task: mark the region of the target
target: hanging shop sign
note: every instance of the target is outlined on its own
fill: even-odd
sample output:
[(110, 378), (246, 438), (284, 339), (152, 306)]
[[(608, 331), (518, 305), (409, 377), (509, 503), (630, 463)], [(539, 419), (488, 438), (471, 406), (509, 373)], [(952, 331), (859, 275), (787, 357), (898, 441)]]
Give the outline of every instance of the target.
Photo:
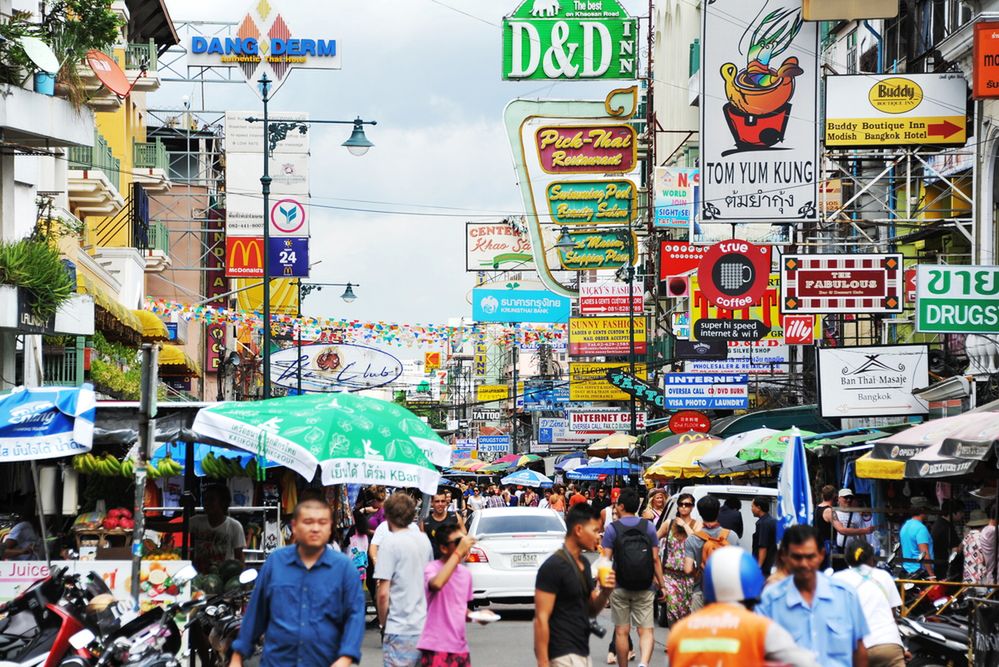
[(671, 276), (687, 273), (696, 270), (699, 264), (703, 260), (709, 249), (702, 246), (696, 246), (688, 242), (667, 240), (660, 243), (660, 280), (665, 281)]
[(817, 357), (820, 413), (824, 417), (847, 418), (873, 416), (917, 415), (928, 413), (927, 402), (913, 395), (913, 391), (929, 386), (928, 362), (929, 354), (927, 345), (896, 345), (873, 347), (819, 348)]
[(637, 132), (631, 125), (621, 124), (562, 126), (543, 126), (536, 131), (535, 140), (541, 167), (546, 172), (552, 174), (594, 174), (625, 173), (633, 171), (637, 164)]
[(442, 357), (441, 352), (424, 352), (424, 371), (427, 373), (431, 373), (440, 369), (441, 367), (441, 359)]
[(632, 286), (631, 303), (629, 307), (629, 286), (625, 283), (616, 282), (612, 283), (581, 283), (579, 287), (579, 298), (578, 302), (580, 315), (586, 316), (595, 315), (630, 315), (634, 313), (640, 314), (644, 312), (644, 304), (640, 286)]
[(539, 418), (538, 441), (543, 444), (589, 444), (612, 432), (575, 432), (570, 430), (568, 418)]
[(476, 390), (476, 402), (481, 403), (486, 403), (507, 400), (510, 396), (510, 388), (506, 385), (479, 385)]
[(725, 360), (728, 355), (728, 346), (726, 342), (722, 341), (699, 341), (677, 340), (674, 345), (674, 357), (678, 360)]
[(786, 224), (754, 223), (731, 224), (727, 223), (707, 223), (696, 219), (691, 225), (689, 238), (691, 243), (698, 245), (710, 245), (729, 240), (737, 239), (749, 241), (758, 245), (787, 245), (792, 243), (794, 239), (794, 226)]
[(235, 237), (227, 235), (225, 239), (225, 254), (226, 260), (225, 273), (226, 277), (245, 278), (262, 277), (264, 256), (263, 241), (262, 237)]
[(999, 266), (965, 266), (919, 265), (917, 269), (916, 286), (916, 331), (926, 333), (999, 333)]
[(647, 405), (662, 409), (665, 405), (665, 397), (662, 391), (650, 384), (630, 374), (627, 368), (615, 368), (607, 371), (607, 379), (610, 384), (628, 395)]
[(488, 367), (488, 347), (484, 342), (478, 341), (474, 345), (473, 364), (473, 376), (481, 378), (486, 375)]
[(769, 376), (788, 375), (790, 367), (790, 348), (779, 340), (766, 339), (758, 341), (728, 342), (726, 346), (726, 357), (720, 360), (694, 359), (685, 361), (683, 371), (693, 373), (742, 373), (754, 376)]
[(788, 0), (776, 4), (768, 0), (719, 0), (703, 5), (700, 78), (701, 206), (699, 217), (704, 221), (736, 222), (817, 220), (818, 147), (816, 134), (819, 47), (817, 24), (801, 20), (801, 0)]
[[(631, 428), (631, 416), (629, 410), (616, 408), (590, 408), (585, 410), (571, 410), (567, 412), (571, 431), (577, 432), (591, 432), (597, 430), (616, 432), (628, 432)], [(646, 411), (636, 411), (635, 420), (636, 429), (643, 431), (646, 427)]]
[(393, 355), (373, 347), (342, 343), (337, 345), (317, 344), (295, 346), (272, 352), (271, 357), (271, 373), (275, 384), (291, 389), (297, 389), (300, 375), (302, 391), (307, 392), (332, 392), (353, 391), (384, 386), (393, 382), (403, 374), (403, 364)]
[(468, 222), (466, 226), (466, 272), (507, 270), (530, 270), (534, 268), (531, 242), (528, 233), (508, 222), (496, 223), (480, 223)]
[(903, 308), (903, 291), (902, 254), (814, 254), (810, 255), (784, 255), (782, 259), (781, 302), (784, 313), (828, 314), (833, 313), (900, 313)]
[(557, 181), (547, 185), (546, 194), (552, 223), (561, 225), (584, 224), (592, 225), (601, 224), (629, 224), (635, 220), (638, 213), (636, 184), (629, 180), (613, 180), (609, 181)]
[(926, 73), (922, 74), (888, 75), (871, 74), (825, 77), (825, 127), (824, 140), (826, 146), (872, 146), (950, 144), (964, 144), (967, 138), (966, 125), (967, 82), (961, 73)]
[(999, 98), (999, 21), (980, 21), (974, 24), (973, 61), (973, 96), (977, 99)]
[(686, 410), (675, 413), (671, 416), (668, 423), (668, 429), (675, 434), (683, 434), (692, 431), (703, 433), (707, 433), (710, 431), (711, 421), (709, 417), (701, 412), (693, 410)]
[(504, 454), (510, 452), (511, 446), (511, 437), (508, 435), (493, 435), (491, 436), (479, 436), (477, 439), (477, 451), (481, 453), (489, 453)]
[(698, 265), (697, 275), (701, 291), (710, 303), (727, 310), (737, 310), (759, 303), (768, 286), (768, 279), (770, 275), (770, 248), (766, 246), (758, 246), (745, 241), (726, 241), (710, 247)]
[(473, 421), (491, 422), (499, 421), (501, 418), (501, 411), (498, 409), (493, 409), (475, 408), (472, 412), (472, 417)]
[[(205, 271), (205, 296), (210, 299), (221, 297), (229, 290), (225, 269), (226, 263), (226, 237), (224, 231), (224, 222), (219, 211), (213, 209), (209, 211), (208, 218), (203, 222), (205, 226), (204, 237), (204, 247), (208, 249), (204, 259)], [(221, 366), (226, 349), (227, 327), (225, 323), (216, 322), (205, 325), (205, 371), (210, 372), (217, 372)]]
[(571, 231), (567, 233), (574, 246), (570, 248), (558, 248), (559, 260), (563, 269), (578, 271), (588, 270), (615, 269), (637, 262), (637, 238), (634, 232), (628, 232), (630, 239), (623, 232), (609, 231), (590, 230), (586, 231)]
[(564, 322), (569, 318), (571, 307), (570, 299), (545, 290), (519, 290), (474, 288), (472, 292), (473, 312), (473, 319), (482, 322), (543, 322), (547, 323)]
[(528, 412), (537, 412), (561, 410), (570, 402), (568, 385), (562, 380), (545, 380), (537, 378), (530, 378), (525, 383), (523, 394), (523, 411)]
[(281, 11), (279, 0), (272, 2), (254, 2), (250, 7), (231, 36), (196, 34), (191, 36), (186, 57), (188, 66), (221, 68), (237, 68), (247, 83), (259, 94), (257, 83), (264, 74), (271, 80), (271, 95), (283, 84), (292, 69), (341, 69), (341, 56), (336, 39), (331, 36), (312, 33), (300, 33), (292, 30)]
[(309, 239), (300, 237), (269, 238), (270, 245), (268, 255), (268, 260), (272, 277), (293, 277), (304, 278), (309, 276)]
[(309, 201), (307, 197), (295, 196), (297, 197), (281, 197), (272, 202), (270, 216), (270, 233), (272, 237), (309, 237)]
[(668, 373), (663, 376), (664, 386), (665, 408), (673, 410), (692, 409), (744, 409), (749, 407), (749, 399), (748, 386), (749, 376), (745, 374), (679, 373)]
[(694, 219), (694, 212), (699, 205), (700, 181), (699, 168), (656, 167), (654, 177), (654, 205), (655, 213), (653, 221), (654, 226), (660, 228), (677, 228), (686, 229)]
[(647, 335), (646, 320), (644, 316), (634, 317), (575, 317), (569, 319), (569, 355), (574, 356), (611, 356), (628, 355), (631, 348), (631, 321), (634, 321), (634, 354), (645, 355), (647, 348)]
[(637, 19), (630, 17), (618, 0), (589, 0), (585, 2), (568, 0), (524, 0), (513, 13), (503, 19), (503, 80), (551, 79), (560, 80), (631, 80), (637, 78), (638, 30)]
[(812, 345), (815, 341), (815, 317), (812, 315), (783, 315), (782, 320), (785, 342), (788, 345)]
[(759, 341), (770, 333), (770, 328), (761, 321), (757, 320), (709, 319), (699, 319), (693, 330), (693, 338), (699, 341)]
[[(624, 401), (629, 400), (630, 395), (607, 380), (607, 372), (616, 369), (629, 369), (629, 365), (625, 363), (569, 363), (570, 387), (570, 400), (575, 402), (612, 401)], [(636, 364), (636, 377), (642, 380), (647, 379), (647, 370), (645, 364)]]

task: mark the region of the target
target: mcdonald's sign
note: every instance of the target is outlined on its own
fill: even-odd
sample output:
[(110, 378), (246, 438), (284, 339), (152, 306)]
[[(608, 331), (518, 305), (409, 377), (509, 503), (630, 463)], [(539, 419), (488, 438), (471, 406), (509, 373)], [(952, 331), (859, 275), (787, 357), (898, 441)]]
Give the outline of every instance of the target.
[(226, 236), (226, 277), (246, 278), (263, 277), (264, 250), (262, 237), (238, 237)]

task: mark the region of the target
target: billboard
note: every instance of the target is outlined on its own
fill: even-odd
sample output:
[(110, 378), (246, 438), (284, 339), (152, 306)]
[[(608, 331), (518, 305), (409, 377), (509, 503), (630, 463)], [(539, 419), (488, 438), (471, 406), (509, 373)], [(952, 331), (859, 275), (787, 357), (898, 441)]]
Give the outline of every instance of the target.
[(781, 304), (784, 313), (820, 314), (837, 313), (902, 313), (904, 285), (901, 254), (852, 254), (837, 254), (783, 255), (781, 265)]
[(872, 347), (818, 348), (817, 367), (820, 412), (823, 417), (847, 418), (928, 414), (927, 403), (913, 395), (912, 391), (929, 386), (928, 349), (927, 345), (895, 345)]
[(817, 185), (820, 170), (817, 145), (818, 35), (817, 23), (801, 21), (801, 0), (717, 0), (703, 5), (702, 22), (700, 83), (701, 203), (699, 218), (702, 222), (813, 221), (817, 219)]
[(967, 141), (966, 120), (967, 81), (961, 73), (928, 73), (924, 74), (871, 74), (825, 77), (825, 101), (826, 115), (824, 136), (825, 146), (883, 146), (900, 145), (963, 144)]
[[(633, 313), (641, 314), (644, 310), (644, 301), (640, 285), (630, 286), (625, 283), (616, 282), (612, 283), (581, 283), (579, 287), (579, 297), (578, 302), (580, 315), (586, 316), (595, 315), (629, 315)], [(632, 293), (630, 307), (629, 304), (629, 288)]]
[(637, 166), (637, 132), (632, 125), (608, 123), (595, 125), (543, 126), (537, 130), (534, 143), (543, 171), (550, 174), (593, 174), (626, 173), (634, 171)]
[(638, 215), (638, 189), (632, 180), (603, 180), (599, 181), (557, 181), (550, 183), (545, 191), (552, 223), (562, 225), (587, 224), (587, 225), (614, 224), (624, 225), (633, 222)]
[(566, 233), (574, 246), (566, 248), (557, 248), (561, 269), (575, 271), (616, 269), (638, 262), (637, 238), (634, 232), (630, 232), (630, 239), (617, 231), (604, 231), (598, 230), (570, 231)]
[(569, 355), (574, 356), (605, 356), (628, 355), (630, 350), (631, 332), (630, 320), (634, 319), (634, 353), (642, 355), (646, 353), (646, 320), (644, 316), (634, 317), (589, 317), (570, 318), (569, 323)]
[(297, 388), (300, 376), (302, 389), (305, 392), (340, 392), (379, 387), (392, 383), (402, 375), (403, 369), (402, 363), (390, 353), (372, 347), (354, 344), (341, 343), (337, 344), (314, 344), (290, 347), (271, 353), (271, 370), (274, 384), (288, 388)]
[(973, 59), (973, 96), (977, 99), (994, 98), (999, 97), (999, 22), (993, 21), (977, 21), (974, 26)]
[(664, 408), (672, 410), (695, 409), (744, 409), (749, 407), (748, 394), (748, 374), (680, 373), (667, 373), (663, 375), (665, 402)]
[(788, 345), (778, 340), (768, 339), (759, 341), (731, 341), (727, 343), (727, 355), (725, 359), (689, 359), (684, 362), (684, 371), (691, 373), (739, 373), (751, 375), (788, 375), (790, 367), (790, 353)]
[[(568, 410), (568, 417), (570, 430), (577, 432), (608, 431), (617, 432), (628, 432), (631, 427), (631, 418), (629, 409), (609, 408), (591, 408), (583, 410)], [(639, 409), (636, 413), (636, 429), (644, 430), (646, 426), (646, 412)]]
[(263, 266), (264, 250), (262, 237), (225, 236), (225, 277), (246, 278), (263, 277)]
[[(692, 331), (696, 328), (698, 321), (704, 319), (719, 320), (717, 319), (759, 320), (771, 330), (762, 340), (775, 340), (783, 343), (784, 335), (780, 307), (780, 274), (770, 274), (768, 286), (759, 304), (733, 311), (721, 309), (711, 304), (700, 289), (697, 275), (690, 276), (690, 314), (689, 325)], [(816, 338), (820, 335), (820, 321), (815, 321)]]
[(966, 266), (918, 265), (916, 280), (916, 331), (926, 333), (999, 333), (999, 266)]
[[(574, 362), (569, 364), (570, 388), (570, 400), (576, 402), (603, 401), (629, 401), (629, 395), (609, 382), (607, 378), (608, 371), (615, 369), (629, 369), (629, 365), (625, 363), (584, 363)], [(636, 376), (643, 380), (647, 378), (646, 366), (642, 364), (636, 364)]]
[(523, 394), (523, 409), (527, 412), (536, 412), (562, 410), (569, 401), (569, 387), (563, 380), (544, 380), (536, 378), (529, 378), (525, 383)]
[(489, 453), (504, 454), (509, 452), (511, 447), (511, 437), (508, 435), (495, 435), (493, 436), (479, 436), (477, 439), (477, 451), (480, 453)]
[(528, 270), (533, 268), (532, 246), (529, 235), (508, 222), (496, 223), (484, 223), (468, 222), (466, 226), (466, 271), (474, 272), (483, 271), (493, 271), (506, 269), (517, 270)]
[(510, 391), (508, 386), (504, 385), (481, 385), (476, 388), (476, 402), (483, 403), (507, 400), (510, 396)]
[(565, 321), (569, 318), (571, 307), (571, 299), (545, 290), (516, 290), (475, 288), (472, 292), (473, 319), (482, 322), (501, 322), (505, 323), (526, 322), (556, 323)]
[(503, 80), (555, 79), (562, 80), (630, 80), (637, 78), (638, 52), (638, 20), (631, 17), (617, 0), (590, 0), (583, 2), (548, 0), (524, 0), (514, 12), (503, 19)]
[[(205, 257), (205, 296), (210, 299), (220, 297), (230, 290), (225, 274), (226, 250), (224, 224), (219, 211), (214, 209), (209, 212), (208, 219), (204, 221), (205, 229), (204, 235), (205, 247), (209, 249)], [(225, 323), (214, 322), (205, 325), (206, 362), (205, 367), (206, 372), (217, 372), (221, 365), (226, 348), (226, 339), (227, 327)]]
[(654, 177), (654, 203), (655, 215), (653, 221), (654, 226), (658, 228), (674, 228), (687, 229), (694, 219), (694, 213), (699, 202), (700, 184), (700, 169), (675, 167), (656, 167)]

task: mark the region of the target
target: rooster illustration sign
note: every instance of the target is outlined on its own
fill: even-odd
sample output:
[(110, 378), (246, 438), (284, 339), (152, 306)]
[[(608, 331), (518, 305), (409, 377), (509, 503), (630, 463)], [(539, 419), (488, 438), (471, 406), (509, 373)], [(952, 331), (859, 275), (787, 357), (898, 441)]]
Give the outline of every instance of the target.
[(800, 0), (707, 0), (703, 14), (703, 64), (701, 74), (702, 199), (699, 217), (702, 222), (738, 222), (816, 220), (818, 154), (816, 112), (817, 78), (817, 24), (803, 21)]

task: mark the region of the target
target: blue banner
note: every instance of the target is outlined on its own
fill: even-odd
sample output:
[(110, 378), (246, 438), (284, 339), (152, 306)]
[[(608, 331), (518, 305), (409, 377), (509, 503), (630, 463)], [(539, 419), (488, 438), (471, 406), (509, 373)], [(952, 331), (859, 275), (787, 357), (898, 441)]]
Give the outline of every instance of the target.
[(472, 291), (473, 319), (482, 322), (495, 322), (506, 323), (523, 322), (554, 323), (567, 322), (570, 315), (571, 299), (545, 290), (498, 290), (477, 288)]
[(20, 387), (0, 398), (0, 462), (5, 462), (57, 458), (88, 452), (91, 448), (96, 407), (95, 395), (91, 384), (85, 384), (78, 388), (53, 387), (31, 388)]
[(680, 373), (666, 373), (663, 377), (664, 386), (663, 393), (665, 398), (663, 407), (668, 410), (693, 409), (744, 409), (749, 407), (748, 392), (749, 374)]
[(511, 446), (511, 439), (509, 435), (501, 435), (497, 436), (479, 436), (477, 449), (481, 453), (509, 453)]
[(536, 412), (561, 410), (570, 402), (568, 385), (561, 381), (550, 381), (542, 383), (528, 382), (525, 386), (523, 398), (523, 409), (527, 412)]
[(271, 278), (296, 277), (309, 277), (309, 238), (303, 237), (270, 237), (269, 242), (268, 259)]

